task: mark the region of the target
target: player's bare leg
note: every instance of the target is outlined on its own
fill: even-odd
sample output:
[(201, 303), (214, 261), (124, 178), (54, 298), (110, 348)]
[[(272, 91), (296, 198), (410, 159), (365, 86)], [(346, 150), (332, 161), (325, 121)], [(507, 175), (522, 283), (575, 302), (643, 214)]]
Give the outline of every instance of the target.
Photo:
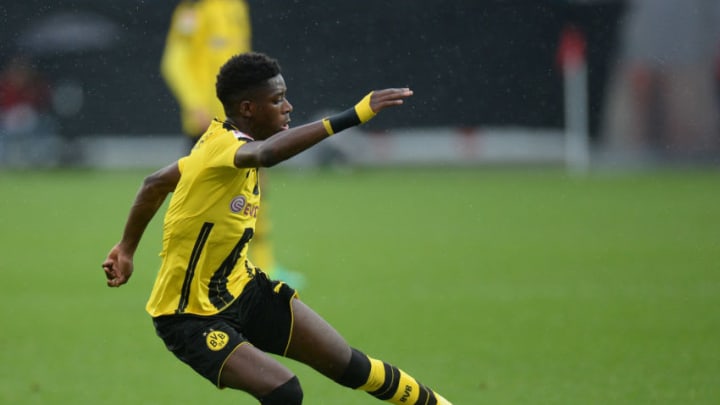
[(241, 390), (247, 392), (265, 404), (271, 405), (276, 404), (301, 404), (303, 396), (298, 380), (290, 370), (266, 353), (247, 343), (244, 343), (237, 347), (228, 359), (222, 370), (220, 378), (220, 386)]
[(293, 299), (292, 304), (294, 323), (290, 344), (288, 348), (287, 357), (294, 359), (308, 365), (333, 380), (340, 378), (347, 367), (351, 357), (351, 348), (342, 336), (318, 314), (299, 299)]
[(371, 358), (359, 351), (350, 347), (343, 337), (319, 315), (298, 299), (292, 299), (292, 306), (294, 317), (294, 325), (287, 356), (306, 364), (340, 384), (351, 388), (365, 391), (379, 399), (398, 405), (405, 404), (450, 405), (450, 402), (427, 387), (419, 383), (407, 373), (385, 362)]

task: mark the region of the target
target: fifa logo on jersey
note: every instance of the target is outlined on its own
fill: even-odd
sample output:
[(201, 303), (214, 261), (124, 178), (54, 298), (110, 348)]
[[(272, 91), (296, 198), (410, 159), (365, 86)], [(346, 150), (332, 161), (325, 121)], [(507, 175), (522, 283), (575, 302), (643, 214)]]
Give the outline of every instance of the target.
[(241, 214), (246, 216), (257, 217), (258, 206), (253, 204), (249, 204), (244, 196), (240, 195), (232, 199), (230, 204), (230, 208), (231, 212)]

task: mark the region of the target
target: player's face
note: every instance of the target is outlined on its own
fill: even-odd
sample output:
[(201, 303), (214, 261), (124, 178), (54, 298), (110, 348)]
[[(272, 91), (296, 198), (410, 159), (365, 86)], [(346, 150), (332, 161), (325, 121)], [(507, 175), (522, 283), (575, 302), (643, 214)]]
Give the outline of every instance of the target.
[(251, 135), (256, 139), (266, 139), (278, 132), (289, 128), (290, 116), (293, 108), (286, 97), (287, 88), (283, 77), (280, 74), (268, 80), (267, 85), (262, 90), (258, 92), (254, 101), (255, 107), (253, 118), (253, 132)]

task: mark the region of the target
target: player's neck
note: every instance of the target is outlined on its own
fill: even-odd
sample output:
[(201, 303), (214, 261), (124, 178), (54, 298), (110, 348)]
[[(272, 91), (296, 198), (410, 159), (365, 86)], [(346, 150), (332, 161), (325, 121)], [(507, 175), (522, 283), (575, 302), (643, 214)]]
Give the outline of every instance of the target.
[(243, 136), (243, 137), (248, 138), (251, 140), (255, 140), (248, 132), (240, 128), (236, 123), (236, 122), (229, 118), (227, 118), (223, 123), (226, 128), (228, 129), (232, 129)]

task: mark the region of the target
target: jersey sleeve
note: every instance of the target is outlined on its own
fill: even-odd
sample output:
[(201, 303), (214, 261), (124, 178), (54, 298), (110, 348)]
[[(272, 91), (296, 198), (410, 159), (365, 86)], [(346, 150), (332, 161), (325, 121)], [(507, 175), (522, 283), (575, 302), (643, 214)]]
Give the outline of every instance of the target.
[(177, 162), (180, 173), (182, 174), (184, 169), (187, 158), (187, 156), (180, 158)]
[(246, 140), (237, 138), (230, 132), (226, 132), (216, 137), (209, 143), (207, 152), (208, 154), (208, 165), (215, 167), (227, 167), (236, 168), (234, 161), (237, 150), (248, 141)]

